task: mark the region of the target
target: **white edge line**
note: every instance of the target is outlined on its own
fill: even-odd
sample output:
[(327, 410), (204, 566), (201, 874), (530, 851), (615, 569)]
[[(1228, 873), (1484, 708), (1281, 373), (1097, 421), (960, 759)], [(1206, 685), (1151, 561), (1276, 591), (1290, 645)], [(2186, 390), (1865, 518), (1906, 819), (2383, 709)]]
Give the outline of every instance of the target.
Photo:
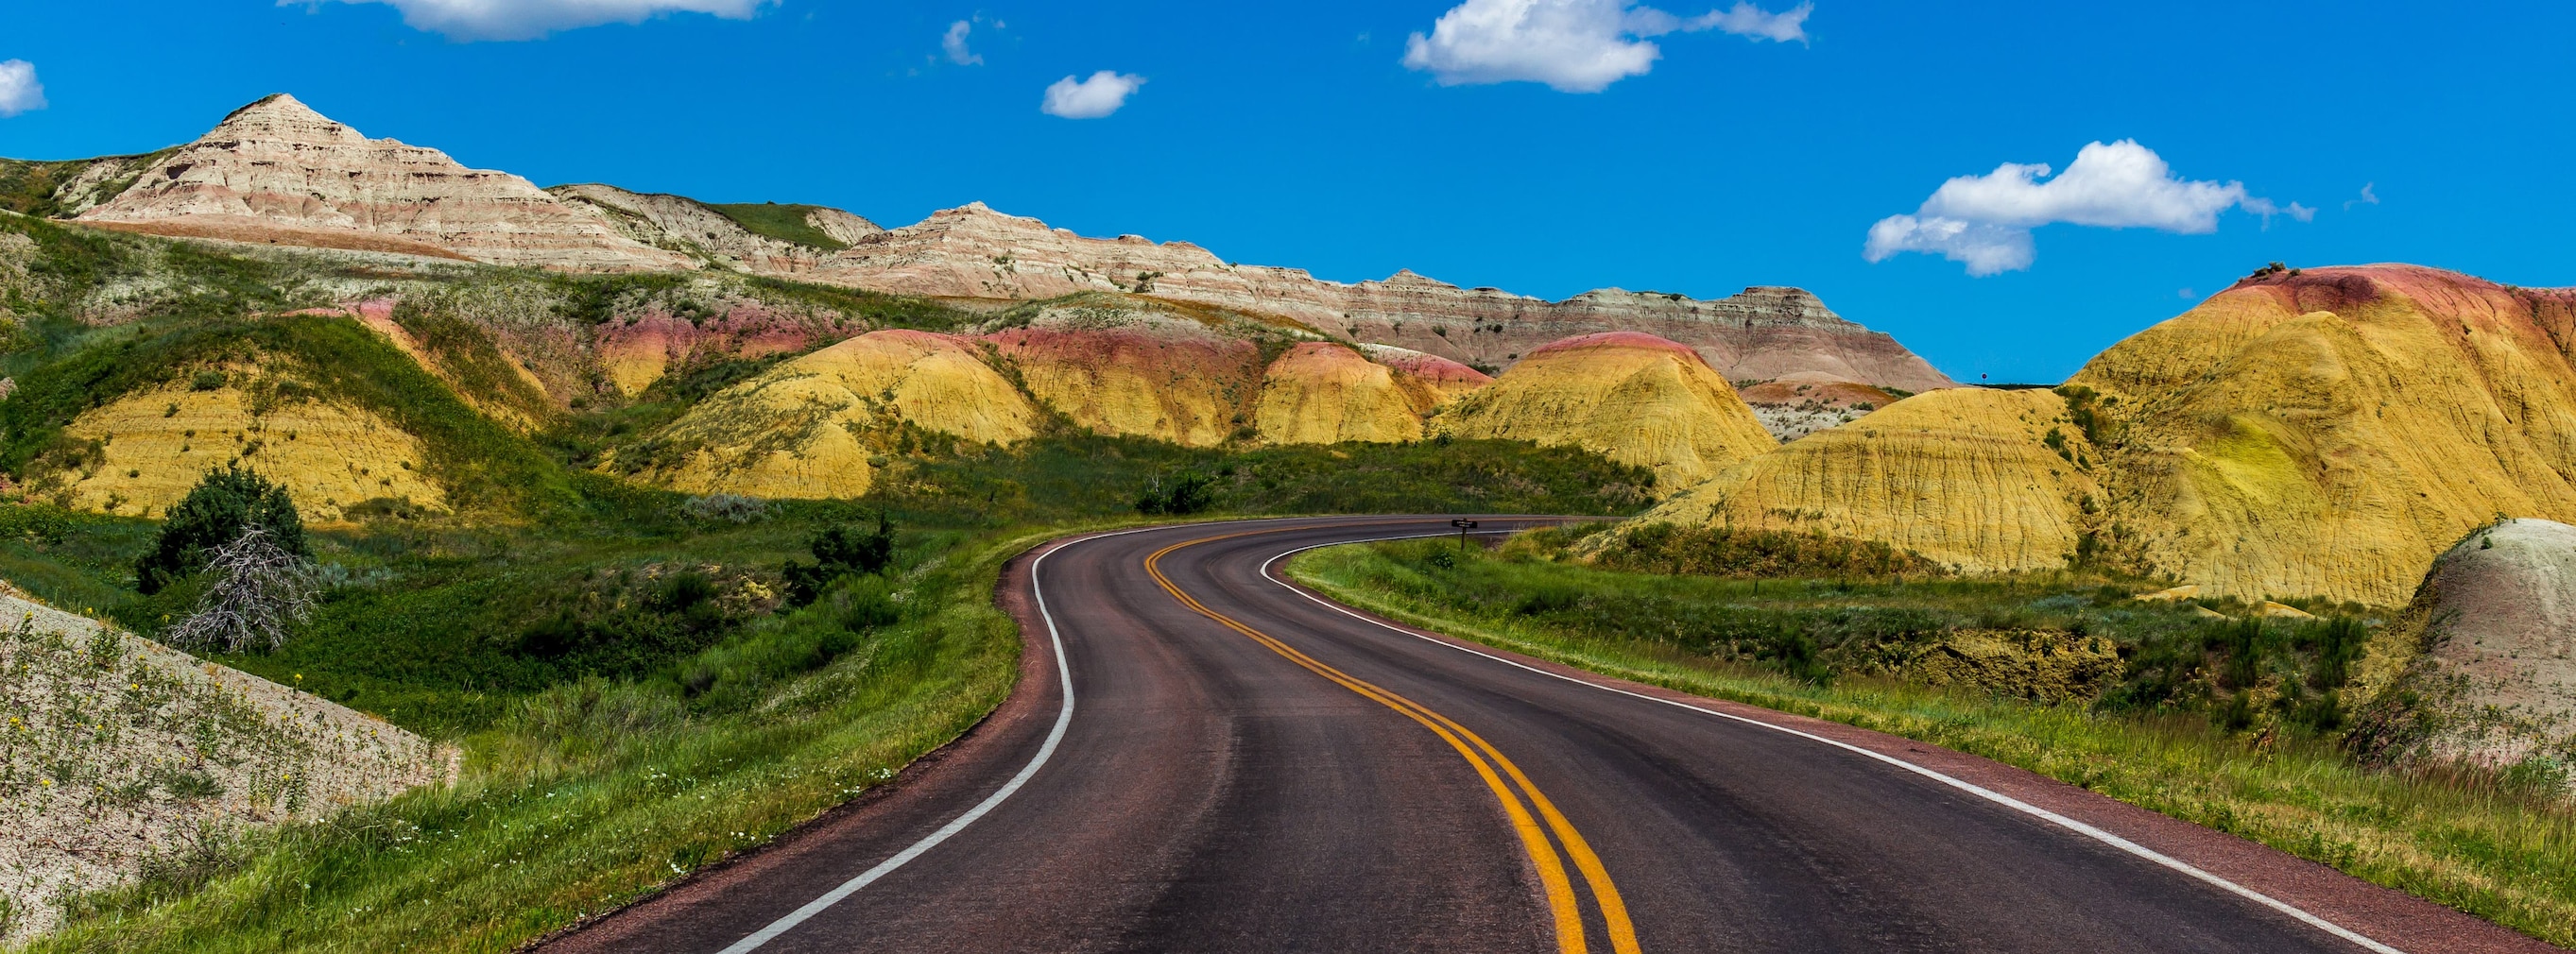
[(748, 954), (925, 853), (980, 819), (1016, 792), (1047, 763), (1066, 734), (1074, 711), (1074, 688), (1061, 635), (1044, 598), (1039, 572), (1046, 558), (1072, 545), (1109, 537), (1171, 528), (1163, 525), (1081, 536), (1048, 549), (1037, 556), (1030, 566), (1031, 590), (1048, 630), (1062, 685), (1062, 705), (1052, 729), (1036, 755), (1010, 780), (977, 805), (924, 838), (770, 924), (723, 949), (719, 954)]
[(1832, 746), (1907, 770), (2086, 836), (2270, 908), (2377, 954), (2407, 954), (2399, 949), (2364, 936), (2297, 907), (2097, 827), (1921, 765), (1830, 738), (1781, 725), (1674, 700), (1665, 699), (1542, 669), (1463, 645), (1401, 628), (1322, 598), (1270, 573), (1271, 564), (1299, 553), (1337, 545), (1452, 536), (1444, 532), (1316, 544), (1285, 551), (1266, 560), (1259, 569), (1262, 576), (1300, 596), (1355, 619), (1414, 638), (1527, 671), (1608, 692), (1680, 708), (1775, 731)]

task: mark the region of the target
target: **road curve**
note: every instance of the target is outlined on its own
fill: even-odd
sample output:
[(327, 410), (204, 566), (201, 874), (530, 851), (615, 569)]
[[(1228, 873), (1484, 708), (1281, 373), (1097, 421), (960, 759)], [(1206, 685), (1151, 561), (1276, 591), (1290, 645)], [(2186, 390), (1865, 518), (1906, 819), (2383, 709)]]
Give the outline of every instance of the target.
[(1273, 576), (1275, 557), (1313, 545), (1447, 531), (1447, 517), (1271, 520), (1161, 528), (1057, 541), (1014, 563), (999, 594), (1029, 637), (1018, 691), (974, 733), (776, 844), (546, 943), (547, 952), (1132, 951), (1628, 951), (2451, 952), (2556, 950), (2515, 933), (2233, 838), (2154, 815), (1991, 762), (1888, 736), (1608, 680), (1379, 623), (1319, 600)]

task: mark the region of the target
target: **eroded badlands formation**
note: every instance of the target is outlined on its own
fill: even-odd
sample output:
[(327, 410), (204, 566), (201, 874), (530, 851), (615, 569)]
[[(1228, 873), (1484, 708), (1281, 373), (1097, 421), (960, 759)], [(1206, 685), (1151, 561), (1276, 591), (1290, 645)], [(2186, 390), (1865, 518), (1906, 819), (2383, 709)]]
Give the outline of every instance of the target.
[(1657, 488), (1690, 487), (1733, 465), (1769, 451), (1777, 444), (1733, 389), (1693, 349), (1637, 332), (1604, 332), (1570, 338), (1537, 349), (1494, 384), (1462, 398), (1438, 423), (1439, 431), (1461, 437), (1524, 440), (1545, 445), (1579, 445), (1619, 461), (1654, 469)]
[(1472, 366), (1504, 368), (1541, 346), (1574, 335), (1616, 330), (1639, 331), (1688, 345), (1728, 380), (1767, 379), (1802, 373), (1916, 391), (1952, 386), (1953, 382), (1889, 337), (1840, 318), (1809, 293), (1793, 288), (1755, 288), (1719, 301), (1606, 288), (1555, 303), (1490, 288), (1463, 289), (1403, 270), (1386, 280), (1348, 284), (1317, 279), (1300, 269), (1231, 264), (1189, 242), (1156, 243), (1133, 234), (1109, 240), (1088, 238), (975, 204), (937, 212), (921, 223), (870, 236), (826, 261), (810, 278), (891, 292), (953, 298), (1045, 299), (1086, 291), (1127, 291), (1288, 318), (1322, 332), (1439, 355)]
[[(1088, 238), (972, 203), (890, 231), (839, 209), (773, 206), (757, 231), (734, 208), (592, 184), (543, 190), (507, 173), (467, 169), (436, 150), (368, 138), (280, 93), (243, 108), (193, 144), (151, 157), (96, 160), (55, 195), (57, 206), (94, 225), (180, 236), (403, 253), (583, 271), (671, 271), (714, 268), (895, 293), (957, 299), (1042, 300), (1086, 292), (1133, 293), (1279, 318), (1351, 342), (1393, 345), (1494, 371), (1552, 341), (1599, 331), (1636, 330), (1688, 345), (1729, 381), (1802, 376), (1918, 391), (1953, 386), (1949, 379), (1889, 337), (1838, 317), (1811, 294), (1792, 288), (1755, 288), (1718, 301), (1607, 289), (1553, 302), (1488, 288), (1464, 289), (1402, 270), (1386, 280), (1345, 283), (1318, 279), (1299, 269), (1231, 264), (1191, 242)], [(103, 202), (94, 194), (129, 176), (133, 184)]]
[(161, 157), (116, 197), (78, 214), (77, 221), (169, 235), (441, 255), (487, 262), (583, 270), (631, 270), (686, 267), (688, 259), (626, 239), (593, 211), (568, 205), (515, 175), (466, 168), (439, 151), (366, 136), (311, 110), (292, 97), (279, 93), (237, 110), (198, 141)]
[(2312, 595), (2386, 605), (2403, 604), (2438, 552), (2498, 514), (2576, 520), (2576, 290), (2525, 290), (2422, 267), (2383, 265), (2260, 274), (2103, 352), (2057, 393), (1960, 390), (1927, 393), (1799, 441), (1665, 505), (1648, 519), (1814, 528), (1893, 542), (1972, 570), (2058, 566), (2087, 547), (2113, 563), (2245, 599)]
[[(280, 95), (244, 108), (196, 143), (159, 154), (47, 166), (64, 183), (46, 206), (98, 226), (578, 269), (696, 271), (715, 298), (567, 321), (540, 297), (462, 286), (435, 297), (437, 309), (492, 336), (507, 367), (485, 375), (423, 350), (380, 301), (349, 307), (486, 413), (523, 432), (585, 401), (639, 399), (671, 373), (800, 354), (705, 401), (612, 467), (670, 487), (782, 496), (857, 495), (888, 458), (929, 439), (1010, 445), (1055, 424), (1195, 446), (1489, 435), (1585, 446), (1656, 472), (1664, 504), (1646, 519), (1728, 523), (1881, 539), (1968, 570), (2036, 570), (2087, 558), (2249, 599), (2310, 595), (2388, 605), (2404, 602), (2438, 551), (2497, 515), (2576, 520), (2576, 292), (2514, 288), (2408, 265), (2264, 272), (2104, 352), (2058, 392), (1961, 390), (1887, 337), (1841, 319), (1802, 290), (1758, 287), (1720, 301), (1604, 289), (1557, 303), (1401, 273), (1383, 281), (1340, 284), (1293, 269), (1231, 264), (1190, 243), (1087, 238), (973, 203), (891, 231), (833, 209), (715, 205), (588, 184), (543, 191), (507, 174), (469, 170), (434, 151), (366, 138)], [(52, 479), (80, 505), (134, 514), (165, 506), (206, 444), (251, 448), (305, 479), (297, 499), (326, 513), (383, 499), (440, 507), (414, 441), (360, 412), (324, 402), (283, 410), (219, 389), (133, 395), (85, 414), (68, 432), (97, 449)], [(960, 302), (990, 319), (947, 335), (891, 331), (793, 295), (761, 300), (728, 274), (767, 275)]]

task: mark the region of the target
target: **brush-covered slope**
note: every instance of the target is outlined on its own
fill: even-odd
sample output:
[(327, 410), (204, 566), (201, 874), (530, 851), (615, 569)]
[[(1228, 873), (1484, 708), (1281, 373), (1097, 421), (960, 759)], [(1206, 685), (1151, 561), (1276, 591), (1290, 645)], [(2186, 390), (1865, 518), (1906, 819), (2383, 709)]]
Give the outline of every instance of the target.
[(374, 802), (437, 779), (442, 769), (425, 741), (385, 721), (21, 598), (0, 583), (0, 693), (9, 715), (7, 745), (0, 745), (0, 895), (19, 904), (0, 928), (0, 944), (20, 942), (51, 927), (64, 897), (133, 880), (154, 860), (198, 839), (215, 843), (248, 825), (313, 820), (351, 804)]
[(2576, 526), (2547, 520), (2509, 519), (2474, 532), (2436, 559), (2408, 608), (2394, 623), (2388, 640), (2419, 654), (2376, 705), (2377, 724), (2367, 723), (2363, 737), (2390, 757), (2464, 761), (2495, 769), (2533, 760), (2537, 765), (2563, 764), (2576, 753)]
[(554, 186), (546, 191), (567, 202), (592, 208), (623, 235), (640, 243), (688, 256), (702, 266), (773, 275), (793, 275), (813, 270), (824, 257), (882, 229), (866, 219), (841, 210), (814, 206), (716, 206), (681, 196), (632, 192), (604, 184)]
[(128, 394), (78, 417), (63, 431), (66, 438), (95, 448), (88, 460), (56, 477), (64, 482), (69, 507), (145, 518), (163, 516), (210, 470), (238, 461), (288, 488), (300, 511), (316, 521), (333, 521), (361, 503), (380, 501), (438, 510), (448, 509), (444, 489), (428, 479), (427, 449), (421, 440), (362, 406), (324, 399), (278, 401), (274, 395), (278, 381), (262, 380), (257, 361), (224, 370), (206, 369), (206, 375), (223, 375), (228, 383), (209, 388), (196, 383), (176, 382)]
[(2388, 605), (2404, 602), (2435, 557), (2468, 530), (2505, 513), (2576, 521), (2576, 305), (2576, 293), (2510, 288), (2448, 271), (2387, 265), (2263, 273), (2102, 353), (2069, 383), (2092, 390), (2108, 459), (2103, 481), (2113, 515), (2127, 533), (2117, 545), (2139, 568), (2240, 597), (2316, 595)]
[(151, 322), (111, 341), (82, 348), (14, 378), (15, 390), (0, 407), (7, 440), (0, 442), (0, 462), (25, 498), (128, 516), (161, 516), (209, 469), (237, 462), (283, 484), (307, 518), (327, 522), (364, 512), (409, 514), (424, 510), (522, 517), (564, 502), (572, 496), (566, 473), (532, 442), (459, 399), (455, 385), (426, 369), (384, 336), (338, 314), (290, 314), (196, 322)]
[(1917, 394), (1852, 423), (1823, 430), (1748, 461), (1667, 501), (1641, 520), (1822, 533), (1828, 536), (1881, 541), (1968, 572), (2037, 570), (2061, 566), (2077, 551), (2098, 491), (2077, 463), (2089, 455), (2061, 397), (2049, 391), (1961, 388)]
[(706, 399), (644, 447), (618, 461), (619, 468), (677, 489), (700, 493), (721, 491), (770, 498), (853, 498), (866, 492), (873, 480), (872, 458), (914, 439), (911, 431), (976, 443), (1007, 445), (1032, 437), (1042, 420), (1039, 410), (983, 357), (979, 343), (957, 336), (897, 329), (867, 333), (786, 362)]
[(290, 96), (279, 93), (237, 110), (199, 140), (163, 156), (115, 197), (78, 213), (78, 221), (170, 235), (398, 252), (577, 270), (644, 270), (688, 267), (687, 257), (634, 242), (588, 209), (570, 206), (513, 174), (466, 168), (437, 150), (368, 138), (311, 110)]
[(1662, 489), (1688, 487), (1777, 444), (1731, 387), (1696, 351), (1676, 343), (1634, 332), (1607, 332), (1569, 338), (1539, 349), (1484, 388), (1459, 399), (1439, 415), (1435, 430), (1457, 437), (1526, 440), (1542, 444), (1582, 446), (1622, 463), (1652, 468)]
[(1741, 387), (1739, 393), (1768, 430), (1782, 441), (1793, 441), (1817, 431), (1850, 421), (1896, 402), (1897, 395), (1876, 387), (1813, 374), (1802, 374)]

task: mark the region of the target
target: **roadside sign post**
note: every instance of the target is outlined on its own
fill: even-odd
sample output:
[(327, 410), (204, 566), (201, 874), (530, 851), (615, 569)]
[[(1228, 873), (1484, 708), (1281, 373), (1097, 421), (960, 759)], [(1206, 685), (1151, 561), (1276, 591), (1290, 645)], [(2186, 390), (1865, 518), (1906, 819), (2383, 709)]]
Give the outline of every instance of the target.
[(1453, 519), (1450, 524), (1459, 530), (1459, 541), (1460, 553), (1462, 557), (1466, 554), (1467, 542), (1467, 532), (1479, 526), (1476, 520)]

